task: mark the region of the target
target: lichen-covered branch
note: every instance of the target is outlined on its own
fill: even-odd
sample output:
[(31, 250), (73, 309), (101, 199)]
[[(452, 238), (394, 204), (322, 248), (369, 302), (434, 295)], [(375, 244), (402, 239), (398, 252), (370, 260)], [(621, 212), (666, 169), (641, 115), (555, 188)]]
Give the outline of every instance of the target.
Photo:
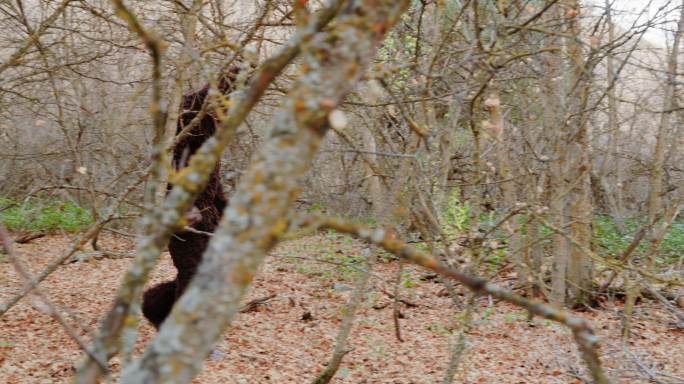
[[(301, 43), (323, 28), (337, 13), (341, 4), (341, 0), (335, 0), (313, 18), (308, 26), (300, 30), (272, 57), (259, 66), (245, 91), (237, 95), (233, 95), (228, 116), (222, 119), (214, 137), (206, 141), (192, 158), (188, 166), (173, 179), (174, 187), (161, 205), (146, 215), (142, 220), (142, 233), (137, 242), (136, 257), (124, 277), (112, 307), (104, 318), (98, 335), (94, 341), (97, 351), (105, 361), (119, 351), (120, 337), (126, 324), (130, 327), (137, 325), (137, 315), (132, 312), (134, 301), (140, 298), (143, 287), (159, 255), (173, 233), (184, 226), (183, 215), (192, 205), (195, 198), (207, 183), (209, 176), (225, 147), (230, 141), (239, 126), (261, 97), (269, 85), (290, 62), (298, 55)], [(92, 359), (88, 356), (77, 372), (76, 383), (93, 383), (102, 372)]]
[(308, 169), (323, 136), (327, 130), (327, 116), (343, 99), (363, 74), (385, 34), (395, 23), (410, 1), (377, 0), (349, 2), (332, 29), (310, 36), (305, 43), (306, 56), (302, 62), (302, 74), (283, 103), (283, 107), (274, 115), (270, 135), (243, 177), (204, 256), (197, 274), (141, 358), (123, 370), (122, 383), (160, 382), (169, 383), (187, 383), (201, 370), (202, 362), (240, 308), (240, 303), (258, 268), (269, 251), (287, 229), (289, 210), (298, 193), (298, 181)]
[[(117, 15), (126, 22), (129, 29), (139, 37), (149, 51), (152, 61), (152, 98), (150, 109), (153, 119), (153, 135), (151, 162), (144, 194), (146, 211), (154, 215), (154, 208), (157, 194), (161, 191), (161, 184), (165, 166), (164, 156), (165, 152), (163, 144), (164, 131), (168, 114), (168, 103), (162, 102), (162, 81), (161, 65), (163, 50), (163, 42), (154, 34), (146, 30), (133, 12), (126, 7), (122, 0), (111, 0)], [(82, 383), (95, 382), (98, 376), (103, 373), (102, 362), (106, 363), (112, 352), (119, 349), (119, 342), (118, 337), (109, 337), (106, 332), (101, 332), (93, 343), (92, 352), (87, 355), (85, 363), (79, 369), (75, 382)], [(103, 323), (105, 329), (116, 329), (121, 332), (120, 328), (112, 327), (110, 321), (115, 321), (126, 318), (126, 312), (134, 314), (139, 311), (138, 295), (126, 295), (127, 311), (118, 311), (116, 316), (108, 316)], [(146, 227), (144, 225), (144, 234), (152, 233), (157, 229), (153, 227)], [(134, 328), (135, 321), (129, 322), (127, 327)], [(150, 214), (146, 214), (146, 219)], [(131, 331), (134, 336), (135, 331)]]
[(342, 233), (346, 233), (379, 246), (387, 251), (446, 277), (450, 278), (459, 282), (475, 293), (481, 295), (488, 295), (526, 309), (532, 314), (560, 323), (566, 326), (572, 331), (582, 356), (588, 367), (596, 384), (610, 383), (602, 369), (598, 352), (598, 339), (594, 334), (590, 325), (584, 318), (576, 317), (565, 311), (560, 310), (535, 300), (526, 299), (481, 278), (472, 276), (447, 267), (441, 263), (435, 258), (412, 247), (391, 235), (383, 229), (374, 229), (337, 219), (317, 216), (313, 216), (301, 224), (306, 227), (314, 227), (320, 229), (332, 229)]

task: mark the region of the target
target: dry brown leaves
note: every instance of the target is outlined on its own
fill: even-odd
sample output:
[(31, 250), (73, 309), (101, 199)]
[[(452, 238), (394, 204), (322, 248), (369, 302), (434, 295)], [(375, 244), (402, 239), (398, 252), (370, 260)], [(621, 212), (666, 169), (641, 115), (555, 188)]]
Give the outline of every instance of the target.
[[(260, 273), (248, 300), (276, 294), (275, 298), (249, 312), (240, 314), (230, 331), (219, 344), (196, 383), (306, 383), (321, 371), (331, 352), (354, 271), (337, 265), (287, 257), (321, 258), (336, 262), (360, 254), (361, 244), (328, 234), (300, 239), (280, 246)], [(422, 271), (409, 268), (401, 294), (419, 307), (403, 307), (402, 332), (405, 342), (399, 343), (394, 336), (391, 305), (382, 305), (392, 300), (378, 288), (391, 289), (397, 262), (383, 262), (376, 267), (373, 286), (359, 312), (350, 343), (354, 350), (347, 355), (334, 383), (440, 383), (448, 361), (452, 327), (459, 314), (449, 298), (438, 294), (442, 287), (434, 281), (421, 281)], [(542, 321), (529, 326), (523, 311), (482, 298), (478, 302), (478, 313), (468, 338), (468, 353), (454, 382), (486, 383), (580, 383), (585, 371), (577, 355), (571, 335), (560, 326)], [(591, 319), (603, 341), (603, 360), (610, 375), (619, 383), (647, 383), (651, 374), (664, 383), (678, 382), (665, 374), (684, 379), (684, 333), (668, 329), (666, 325), (672, 320), (653, 302), (638, 306), (634, 322), (634, 335), (627, 351), (619, 342), (621, 307), (611, 305), (599, 311), (580, 314)], [(29, 296), (0, 319), (0, 383), (67, 383), (73, 374), (73, 364), (82, 356), (77, 346), (50, 316), (42, 312), (40, 303)], [(102, 260), (64, 265), (40, 286), (67, 315), (73, 327), (86, 339), (108, 307), (129, 259)], [(53, 235), (15, 247), (35, 274), (67, 246), (70, 237)], [(7, 261), (0, 259), (0, 300), (5, 300), (17, 292), (22, 283)], [(100, 242), (102, 249), (123, 253), (132, 251), (131, 241), (106, 235)], [(166, 254), (153, 275), (153, 283), (172, 278), (175, 272)], [(144, 323), (137, 349), (139, 353), (155, 333), (150, 326)], [(301, 319), (309, 311), (314, 318), (307, 321)], [(115, 358), (113, 366), (115, 372), (120, 368)]]

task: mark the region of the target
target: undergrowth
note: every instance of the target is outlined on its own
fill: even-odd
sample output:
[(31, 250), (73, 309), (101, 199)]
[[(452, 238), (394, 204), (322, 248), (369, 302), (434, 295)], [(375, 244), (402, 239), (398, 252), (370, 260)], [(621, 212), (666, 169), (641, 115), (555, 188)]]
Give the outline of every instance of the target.
[[(593, 222), (595, 239), (599, 254), (608, 257), (619, 257), (622, 253), (632, 241), (636, 233), (644, 223), (635, 219), (627, 219), (624, 223), (624, 233), (620, 233), (618, 227), (613, 219), (607, 216), (600, 216), (595, 218)], [(677, 262), (680, 257), (684, 254), (684, 220), (680, 220), (673, 223), (669, 230), (662, 240), (655, 260), (660, 263), (670, 263)], [(634, 252), (634, 256), (645, 256), (650, 245), (645, 237)]]
[(25, 202), (19, 202), (0, 197), (0, 218), (9, 230), (16, 231), (61, 231), (76, 232), (86, 227), (92, 223), (92, 218), (89, 212), (85, 209), (69, 201), (58, 201), (36, 200)]
[[(624, 231), (620, 232), (616, 223), (612, 217), (603, 215), (596, 215), (592, 223), (595, 249), (598, 255), (607, 258), (619, 257), (632, 241), (636, 233), (643, 225), (643, 220), (631, 218), (624, 221)], [(471, 207), (467, 202), (461, 203), (455, 193), (449, 198), (449, 206), (440, 216), (444, 232), (453, 238), (466, 234), (469, 229), (471, 217)], [(672, 224), (659, 247), (656, 257), (657, 264), (668, 264), (677, 263), (684, 253), (684, 219), (680, 219)], [(481, 231), (487, 230), (499, 220), (500, 216), (491, 212), (478, 214), (478, 223)], [(645, 257), (650, 245), (648, 239), (643, 239), (631, 257)], [(516, 217), (523, 236), (528, 236), (528, 224), (531, 219), (523, 214)], [(541, 246), (547, 247), (551, 245), (551, 229), (543, 226), (540, 229), (540, 235), (546, 238), (541, 242)], [(493, 240), (506, 244), (508, 235), (502, 228), (498, 228), (492, 235)], [(503, 248), (499, 248), (489, 255), (488, 261), (495, 261), (504, 256)]]

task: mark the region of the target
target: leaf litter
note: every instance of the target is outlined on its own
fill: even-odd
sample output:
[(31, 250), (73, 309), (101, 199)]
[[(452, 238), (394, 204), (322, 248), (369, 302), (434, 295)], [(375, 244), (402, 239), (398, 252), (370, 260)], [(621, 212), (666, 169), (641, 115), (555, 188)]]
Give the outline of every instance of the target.
[[(268, 259), (257, 278), (246, 301), (274, 296), (240, 314), (205, 363), (205, 369), (192, 383), (308, 383), (324, 369), (332, 350), (350, 292), (344, 288), (352, 285), (364, 244), (339, 235), (329, 233), (301, 238), (281, 244)], [(333, 383), (441, 383), (448, 364), (452, 344), (457, 338), (461, 312), (434, 279), (421, 279), (427, 274), (417, 268), (408, 267), (401, 286), (402, 298), (418, 306), (402, 305), (400, 324), (404, 343), (396, 340), (392, 313), (393, 301), (387, 293), (392, 292), (398, 263), (390, 258), (383, 258), (374, 269), (371, 285), (359, 310), (348, 345), (353, 349), (344, 360)], [(588, 376), (578, 356), (571, 334), (559, 325), (536, 319), (530, 324), (525, 313), (518, 308), (483, 297), (477, 300), (477, 312), (467, 338), (467, 352), (454, 381), (466, 383), (582, 383)], [(656, 302), (644, 301), (636, 309), (633, 321), (633, 335), (626, 347), (620, 343), (621, 303), (608, 303), (598, 310), (577, 314), (590, 320), (602, 341), (602, 360), (614, 383), (684, 383), (684, 332), (668, 328), (669, 316)], [(75, 364), (83, 355), (78, 346), (35, 298), (26, 297), (0, 319), (0, 383), (68, 383), (73, 377)], [(105, 259), (63, 265), (40, 285), (65, 315), (74, 330), (85, 340), (89, 340), (115, 295), (119, 282), (131, 259)], [(34, 275), (67, 247), (70, 239), (67, 235), (50, 235), (26, 244), (16, 244), (16, 251)], [(23, 282), (7, 260), (0, 259), (0, 300), (6, 300), (18, 292)], [(134, 251), (132, 240), (108, 234), (98, 241), (102, 248), (114, 253), (129, 253)], [(150, 285), (173, 278), (175, 273), (169, 256), (165, 252), (153, 273)], [(136, 353), (140, 354), (156, 332), (142, 319)], [(114, 379), (118, 378), (121, 363), (114, 357), (111, 364)]]

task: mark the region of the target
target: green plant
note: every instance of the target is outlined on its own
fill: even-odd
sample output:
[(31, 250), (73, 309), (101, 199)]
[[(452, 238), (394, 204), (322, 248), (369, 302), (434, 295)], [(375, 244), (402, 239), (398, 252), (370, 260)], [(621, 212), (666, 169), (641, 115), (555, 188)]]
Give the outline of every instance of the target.
[(307, 213), (317, 213), (322, 212), (324, 211), (324, 207), (320, 204), (318, 203), (313, 203), (311, 206), (306, 209)]
[[(593, 220), (594, 234), (594, 239), (595, 243), (598, 247), (598, 253), (605, 257), (618, 257), (630, 243), (636, 230), (635, 220), (627, 220), (625, 223), (625, 233), (621, 234), (614, 220), (607, 216), (598, 216)], [(638, 253), (643, 252), (643, 242), (637, 252)]]
[(440, 217), (441, 222), (446, 226), (445, 230), (448, 234), (453, 235), (467, 230), (470, 220), (471, 207), (467, 201), (463, 203), (459, 200), (458, 191), (453, 191), (449, 197), (448, 202), (448, 207)]
[(507, 322), (512, 323), (520, 321), (527, 321), (528, 319), (528, 313), (526, 312), (511, 312), (513, 313), (509, 313), (504, 316), (504, 320)]
[(0, 340), (0, 348), (10, 348), (14, 347), (14, 343), (8, 341)]
[(416, 281), (410, 277), (405, 277), (402, 281), (402, 286), (405, 288), (410, 289), (419, 286), (420, 284)]
[(297, 273), (309, 276), (317, 276), (323, 274), (319, 271), (317, 271), (312, 268), (311, 267), (300, 262), (301, 263), (298, 263), (295, 269)]
[(660, 254), (664, 257), (666, 262), (676, 262), (681, 255), (684, 255), (684, 220), (682, 220), (673, 223), (668, 233), (664, 238), (660, 247)]
[(490, 306), (485, 309), (482, 314), (481, 319), (479, 323), (483, 325), (485, 325), (489, 323), (490, 322), (490, 318), (494, 312), (494, 307), (492, 307)]
[(51, 231), (60, 230), (72, 232), (76, 232), (86, 227), (92, 223), (92, 218), (89, 212), (85, 209), (69, 201), (32, 201), (20, 203), (8, 199), (0, 198), (0, 207), (9, 207), (0, 213), (0, 217), (7, 227), (11, 230), (30, 230)]
[(416, 243), (415, 246), (416, 249), (422, 252), (429, 252), (430, 248), (429, 247), (426, 243), (422, 242), (420, 243)]
[(507, 259), (507, 252), (505, 248), (499, 248), (487, 253), (487, 258), (484, 260), (487, 266), (487, 272), (494, 273), (500, 269)]
[[(620, 233), (614, 220), (608, 216), (598, 216), (593, 220), (594, 232), (594, 240), (597, 247), (597, 252), (604, 257), (619, 257), (622, 253), (632, 241), (636, 233), (643, 225), (642, 221), (634, 219), (627, 219), (624, 223), (624, 233)], [(673, 223), (663, 238), (658, 251), (656, 258), (659, 263), (672, 263), (677, 261), (680, 255), (684, 254), (684, 220), (680, 220)], [(647, 239), (643, 239), (633, 254), (633, 256), (646, 256), (649, 246)]]

